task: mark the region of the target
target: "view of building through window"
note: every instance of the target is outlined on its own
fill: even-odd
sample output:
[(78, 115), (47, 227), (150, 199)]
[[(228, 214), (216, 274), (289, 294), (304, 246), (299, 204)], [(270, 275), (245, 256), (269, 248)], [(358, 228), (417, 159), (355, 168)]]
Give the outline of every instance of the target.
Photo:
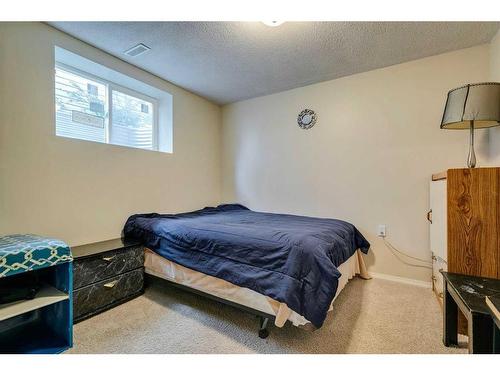
[(155, 104), (154, 98), (149, 100), (143, 95), (121, 87), (110, 82), (96, 78), (68, 67), (57, 65), (55, 71), (56, 130), (56, 135), (85, 140), (153, 150), (157, 150)]

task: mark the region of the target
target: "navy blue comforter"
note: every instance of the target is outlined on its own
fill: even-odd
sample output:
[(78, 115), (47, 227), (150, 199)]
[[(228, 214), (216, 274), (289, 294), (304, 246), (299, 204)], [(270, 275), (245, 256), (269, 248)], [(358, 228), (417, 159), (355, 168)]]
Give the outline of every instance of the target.
[(338, 279), (341, 275), (337, 268), (360, 248), (366, 254), (370, 245), (353, 225), (344, 221), (289, 215), (254, 212), (241, 205), (232, 204), (205, 208), (197, 211), (179, 214), (140, 214), (131, 216), (125, 224), (124, 233), (126, 237), (138, 239), (146, 246), (160, 255), (174, 262), (203, 273), (226, 280), (236, 285), (248, 288), (286, 304), (293, 310), (312, 322), (318, 329), (322, 325), (338, 286)]

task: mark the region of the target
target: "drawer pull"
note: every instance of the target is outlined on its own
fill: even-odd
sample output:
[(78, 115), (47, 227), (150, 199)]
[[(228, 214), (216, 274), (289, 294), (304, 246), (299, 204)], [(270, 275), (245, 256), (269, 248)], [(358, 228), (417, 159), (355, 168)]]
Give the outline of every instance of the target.
[(430, 209), (427, 213), (427, 219), (431, 224), (433, 223), (432, 220), (432, 209)]
[(115, 255), (113, 256), (108, 257), (104, 257), (101, 259), (107, 262), (110, 262), (112, 260), (117, 256)]
[(116, 285), (118, 281), (119, 280), (114, 280), (114, 281), (104, 284), (104, 287), (110, 289), (116, 286)]
[(441, 292), (438, 294), (439, 298), (443, 299), (444, 298), (444, 294)]

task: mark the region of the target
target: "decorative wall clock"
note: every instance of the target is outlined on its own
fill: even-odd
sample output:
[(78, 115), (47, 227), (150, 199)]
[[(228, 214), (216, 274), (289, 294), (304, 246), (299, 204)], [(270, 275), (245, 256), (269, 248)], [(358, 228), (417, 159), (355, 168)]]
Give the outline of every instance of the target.
[(309, 109), (305, 109), (299, 113), (297, 120), (299, 127), (306, 130), (312, 128), (315, 124), (317, 120), (317, 116), (315, 112)]

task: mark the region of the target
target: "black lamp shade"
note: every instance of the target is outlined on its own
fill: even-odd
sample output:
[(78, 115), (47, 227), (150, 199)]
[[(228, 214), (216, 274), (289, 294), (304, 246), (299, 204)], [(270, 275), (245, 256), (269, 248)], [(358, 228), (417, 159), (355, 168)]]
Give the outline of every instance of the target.
[(471, 126), (471, 121), (474, 121), (474, 128), (485, 128), (500, 125), (500, 83), (492, 82), (488, 83), (483, 83), (469, 84), (449, 91), (441, 124), (441, 129), (469, 129)]

